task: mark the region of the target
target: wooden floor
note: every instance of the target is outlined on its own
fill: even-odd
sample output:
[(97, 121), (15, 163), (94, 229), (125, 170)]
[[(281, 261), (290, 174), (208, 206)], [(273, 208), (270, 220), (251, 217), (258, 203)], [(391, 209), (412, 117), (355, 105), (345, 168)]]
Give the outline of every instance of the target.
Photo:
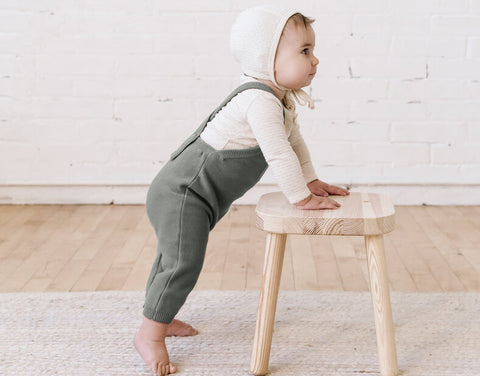
[[(57, 205), (53, 206), (0, 206), (0, 292), (39, 291), (143, 290), (156, 250), (156, 240), (143, 206), (71, 206)], [(480, 291), (480, 207), (404, 207), (396, 207), (396, 230), (384, 237), (391, 289), (395, 291), (437, 292), (442, 291)], [(289, 236), (287, 246), (281, 288), (289, 290), (315, 289), (359, 291), (368, 290), (366, 260), (363, 237), (321, 237)], [(235, 206), (211, 233), (205, 263), (196, 289), (256, 289), (260, 288), (265, 242), (265, 234), (254, 227), (254, 206)]]

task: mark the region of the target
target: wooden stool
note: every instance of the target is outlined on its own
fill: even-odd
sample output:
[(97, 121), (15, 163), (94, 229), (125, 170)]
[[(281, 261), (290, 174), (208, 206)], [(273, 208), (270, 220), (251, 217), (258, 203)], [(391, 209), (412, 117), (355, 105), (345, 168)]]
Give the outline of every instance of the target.
[(364, 236), (366, 248), (371, 293), (375, 318), (377, 343), (382, 376), (394, 376), (398, 374), (397, 361), (388, 281), (384, 249), (383, 234), (394, 230), (394, 207), (387, 197), (375, 194), (361, 193), (353, 193), (345, 197), (338, 196), (332, 197), (341, 204), (341, 208), (334, 210), (300, 210), (290, 204), (280, 191), (263, 195), (260, 199), (256, 209), (256, 227), (268, 232), (263, 273), (263, 283), (259, 304), (251, 366), (251, 372), (256, 375), (266, 375), (268, 368), (273, 328), (287, 234)]

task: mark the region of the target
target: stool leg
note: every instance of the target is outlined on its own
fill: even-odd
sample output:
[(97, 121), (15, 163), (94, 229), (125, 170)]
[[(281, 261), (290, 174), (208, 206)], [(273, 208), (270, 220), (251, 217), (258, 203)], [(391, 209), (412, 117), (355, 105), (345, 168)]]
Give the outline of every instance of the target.
[(267, 238), (265, 262), (263, 272), (263, 281), (258, 310), (255, 335), (250, 370), (255, 375), (265, 375), (268, 369), (275, 314), (278, 294), (284, 256), (285, 247), (287, 235), (283, 234), (268, 233)]
[(381, 374), (384, 376), (394, 376), (398, 375), (397, 359), (394, 334), (390, 296), (385, 257), (383, 235), (374, 235), (372, 236), (365, 236), (365, 241), (370, 282), (370, 288), (373, 304), (376, 328), (377, 344), (380, 362)]

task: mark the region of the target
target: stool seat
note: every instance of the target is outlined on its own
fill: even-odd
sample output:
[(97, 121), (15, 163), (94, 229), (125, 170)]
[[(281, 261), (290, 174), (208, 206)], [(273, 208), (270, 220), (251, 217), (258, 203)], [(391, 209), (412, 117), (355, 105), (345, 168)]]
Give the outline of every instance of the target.
[[(380, 362), (380, 371), (383, 376), (398, 376), (398, 371), (392, 314), (385, 256), (383, 234), (394, 230), (394, 207), (388, 197), (371, 193), (352, 193), (348, 196), (336, 196), (332, 198), (340, 203), (342, 207), (331, 210), (302, 210), (289, 203), (281, 192), (267, 193), (261, 197), (256, 209), (256, 226), (267, 232), (266, 250), (262, 282), (250, 371), (256, 375), (265, 375), (268, 370), (275, 314), (287, 236), (288, 234), (364, 236), (371, 295), (374, 313), (378, 354)], [(301, 374), (301, 365), (297, 374)]]
[(274, 192), (263, 195), (258, 202), (256, 209), (256, 226), (265, 231), (274, 233), (316, 235), (343, 235), (356, 236), (384, 234), (393, 231), (395, 224), (394, 207), (389, 198), (378, 194), (368, 193), (352, 193), (348, 196), (332, 196), (333, 199), (341, 204), (340, 208), (332, 210), (301, 210), (290, 204), (282, 192)]

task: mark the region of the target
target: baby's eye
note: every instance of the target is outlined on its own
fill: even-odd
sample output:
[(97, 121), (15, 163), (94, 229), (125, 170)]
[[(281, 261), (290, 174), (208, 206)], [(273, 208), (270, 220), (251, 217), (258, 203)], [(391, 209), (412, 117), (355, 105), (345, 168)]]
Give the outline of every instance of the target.
[(307, 48), (304, 49), (300, 52), (305, 55), (308, 55), (309, 51), (309, 49)]

